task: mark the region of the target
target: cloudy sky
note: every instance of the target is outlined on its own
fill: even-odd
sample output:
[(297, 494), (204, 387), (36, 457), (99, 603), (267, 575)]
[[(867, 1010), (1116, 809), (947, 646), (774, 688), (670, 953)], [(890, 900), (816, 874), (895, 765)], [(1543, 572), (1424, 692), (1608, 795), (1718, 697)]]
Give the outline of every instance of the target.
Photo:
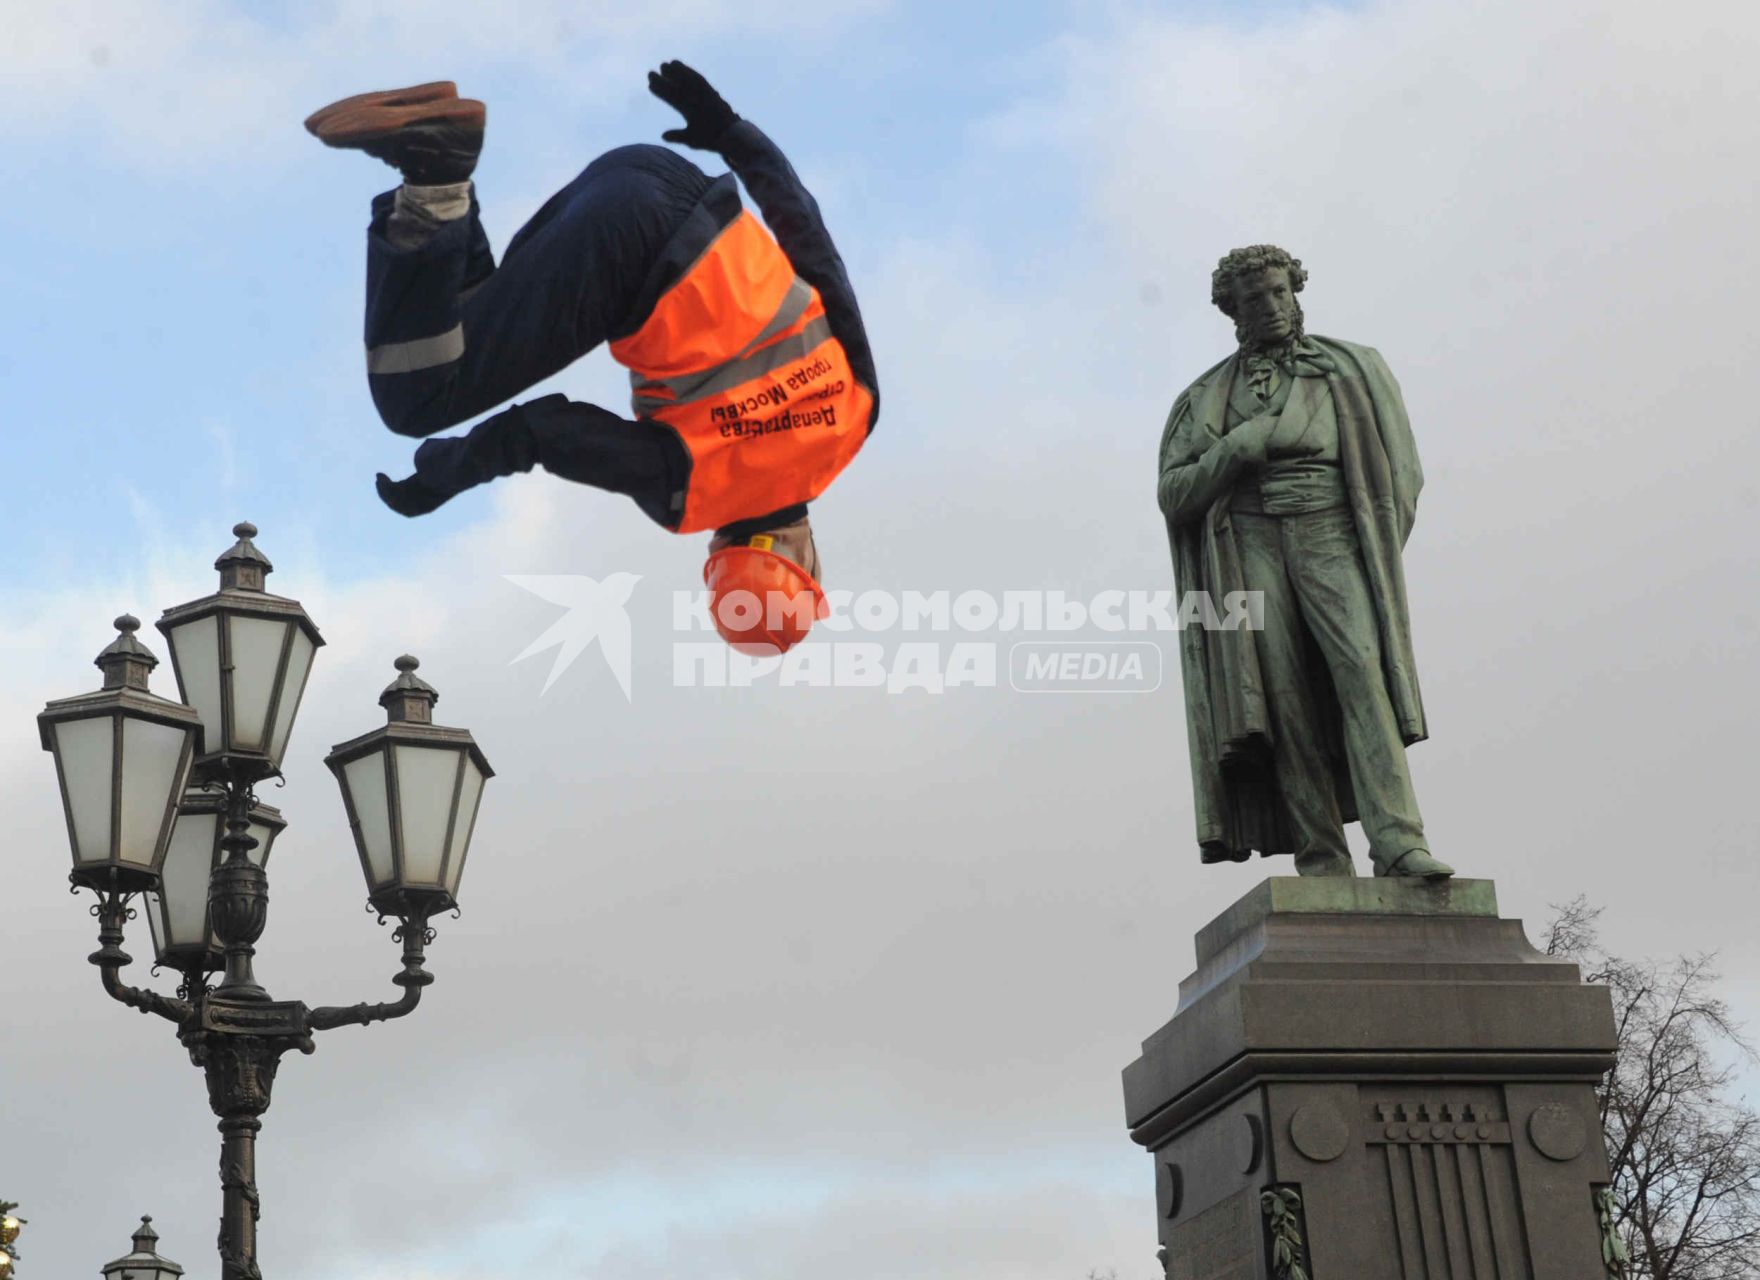
[[(381, 429), (365, 392), (358, 327), (366, 205), (390, 171), (312, 143), (299, 119), (341, 94), (447, 76), (491, 105), (479, 191), (496, 245), (595, 153), (673, 126), (642, 75), (665, 56), (690, 60), (782, 144), (824, 204), (868, 313), (887, 402), (879, 432), (815, 514), (828, 585), (858, 591), (1158, 590), (1172, 586), (1151, 480), (1169, 400), (1232, 341), (1206, 296), (1213, 261), (1232, 245), (1275, 240), (1307, 262), (1310, 329), (1379, 346), (1404, 385), (1429, 480), (1406, 565), (1432, 739), (1411, 757), (1434, 848), (1532, 923), (1578, 892), (1603, 905), (1606, 942), (1634, 954), (1717, 948), (1737, 1014), (1760, 1022), (1753, 789), (1760, 446), (1751, 389), (1760, 19), (1736, 0), (1388, 0), (1357, 5), (1021, 3), (1000, 28), (979, 7), (870, 0), (612, 3), (327, 2), (292, 8), (73, 0), (8, 8), (0, 81), (9, 155), (0, 274), (0, 538), (0, 794), (6, 798), (0, 1190), (31, 1218), (21, 1277), (93, 1275), (150, 1211), (169, 1257), (213, 1275), (217, 1138), (200, 1083), (166, 1026), (106, 1001), (88, 964), (93, 922), (64, 889), (66, 836), (32, 718), (45, 700), (90, 688), (110, 618), (205, 595), (234, 520), (256, 521), (280, 591), (301, 598), (327, 638), (292, 742), (259, 976), (277, 996), (331, 1004), (390, 997), (396, 948), (371, 919), (323, 751), (379, 721), (375, 696), (407, 649), (495, 764), (456, 920), (441, 920), (424, 1007), (402, 1023), (333, 1032), (282, 1070), (260, 1150), (263, 1270), (281, 1280), (447, 1280), (485, 1273), (598, 1278), (1080, 1280), (1092, 1269), (1154, 1274), (1150, 1165), (1125, 1136), (1117, 1073), (1171, 1012), (1196, 929), (1278, 864), (1200, 868), (1194, 849), (1180, 693), (1028, 696), (1003, 688), (673, 687), (672, 592), (693, 585), (702, 547), (657, 532), (629, 503), (538, 475), (469, 494), (424, 521), (403, 521), (376, 504), (371, 473), (405, 468), (411, 443)], [(544, 689), (550, 658), (513, 661), (561, 612), (507, 576), (635, 574), (630, 698), (595, 648)], [(555, 389), (618, 406), (624, 378), (601, 353), (556, 378)]]

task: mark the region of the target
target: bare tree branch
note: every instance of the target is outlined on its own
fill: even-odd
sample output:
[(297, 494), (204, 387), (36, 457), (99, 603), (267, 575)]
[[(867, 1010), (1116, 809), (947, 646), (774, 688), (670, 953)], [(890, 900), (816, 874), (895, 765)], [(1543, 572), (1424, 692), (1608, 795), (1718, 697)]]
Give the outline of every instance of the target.
[(1599, 910), (1580, 897), (1558, 907), (1545, 935), (1547, 953), (1574, 959), (1588, 981), (1608, 986), (1613, 998), (1617, 1037), (1616, 1064), (1600, 1090), (1600, 1113), (1612, 1164), (1614, 1221), (1628, 1248), (1630, 1280), (1760, 1280), (1760, 1115), (1726, 1094), (1738, 1078), (1733, 1062), (1760, 1062), (1759, 1056), (1715, 990), (1719, 978), (1713, 954), (1682, 955), (1667, 964), (1628, 960), (1603, 951), (1598, 936)]

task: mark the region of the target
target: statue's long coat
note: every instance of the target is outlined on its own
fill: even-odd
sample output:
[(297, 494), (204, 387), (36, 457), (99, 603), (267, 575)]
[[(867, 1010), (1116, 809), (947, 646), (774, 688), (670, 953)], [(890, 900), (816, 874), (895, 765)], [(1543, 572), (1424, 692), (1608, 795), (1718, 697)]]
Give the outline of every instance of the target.
[[(1379, 353), (1367, 347), (1312, 335), (1308, 339), (1334, 366), (1324, 377), (1297, 377), (1282, 417), (1328, 411), (1321, 388), (1329, 388), (1338, 423), (1340, 463), (1361, 546), (1369, 591), (1375, 605), (1387, 689), (1402, 737), (1408, 745), (1428, 736), (1411, 641), (1401, 551), (1412, 528), (1422, 475), (1410, 425), (1397, 383)], [(1212, 630), (1189, 624), (1179, 633), (1198, 838), (1204, 862), (1247, 859), (1251, 853), (1294, 853), (1296, 841), (1270, 767), (1272, 732), (1253, 630)], [(1227, 429), (1227, 406), (1240, 361), (1238, 354), (1212, 367), (1175, 400), (1161, 440), (1158, 496), (1167, 524), (1179, 592), (1207, 591), (1220, 612), (1227, 593), (1246, 589), (1228, 509), (1239, 466), (1230, 450), (1216, 448)], [(1337, 698), (1318, 649), (1310, 647), (1309, 667), (1327, 729), (1327, 750), (1344, 821), (1357, 816), (1341, 736)]]

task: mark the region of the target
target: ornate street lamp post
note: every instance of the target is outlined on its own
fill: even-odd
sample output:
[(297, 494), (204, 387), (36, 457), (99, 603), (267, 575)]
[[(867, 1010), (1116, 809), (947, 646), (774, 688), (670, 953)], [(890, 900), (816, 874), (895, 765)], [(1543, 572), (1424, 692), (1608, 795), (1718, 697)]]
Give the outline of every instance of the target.
[[(252, 972), (253, 953), (267, 921), (267, 854), (285, 823), (277, 809), (256, 801), (254, 786), (278, 773), (320, 635), (298, 603), (263, 589), (271, 565), (254, 544), (255, 527), (239, 524), (236, 544), (215, 562), (222, 579), (216, 594), (167, 610), (157, 625), (169, 642), (182, 701), (172, 702), (147, 689), (157, 658), (134, 636), (140, 623), (127, 615), (117, 619), (118, 637), (98, 656), (102, 689), (49, 703), (38, 718), (42, 744), (54, 757), (73, 851), (73, 888), (95, 891), (100, 948), (89, 957), (115, 1000), (174, 1022), (193, 1063), (204, 1070), (211, 1107), (220, 1119), (223, 1208), (219, 1246), (224, 1280), (257, 1280), (255, 1142), (281, 1056), (290, 1049), (311, 1053), (315, 1031), (399, 1017), (413, 1010), (432, 977), (423, 966), (431, 916), (457, 907), (456, 896), (483, 785), (493, 772), (469, 733), (431, 723), (437, 691), (416, 675), (416, 658), (397, 659), (398, 676), (380, 697), (388, 723), (333, 750), (326, 761), (339, 781), (369, 890), (370, 910), (400, 920), (393, 937), (402, 945), (401, 997), (388, 1003), (316, 1007), (269, 997)], [(124, 984), (117, 971), (132, 961), (121, 945), (135, 895), (145, 895), (158, 963), (183, 975), (175, 998)]]

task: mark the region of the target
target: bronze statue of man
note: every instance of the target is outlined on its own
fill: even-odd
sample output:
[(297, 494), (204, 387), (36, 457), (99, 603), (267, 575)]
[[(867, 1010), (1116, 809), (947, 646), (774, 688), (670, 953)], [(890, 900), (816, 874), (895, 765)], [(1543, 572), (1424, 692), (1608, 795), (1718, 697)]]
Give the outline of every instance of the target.
[(1302, 875), (1354, 875), (1343, 823), (1362, 821), (1375, 874), (1443, 879), (1453, 870), (1430, 854), (1404, 752), (1427, 735), (1412, 649), (1401, 554), (1413, 523), (1422, 474), (1400, 390), (1380, 354), (1369, 347), (1306, 334), (1297, 296), (1308, 278), (1299, 261), (1275, 246), (1258, 244), (1225, 255), (1212, 276), (1212, 302), (1235, 322), (1238, 350), (1198, 378), (1174, 403), (1161, 440), (1158, 497), (1168, 525), (1178, 587), (1220, 602), (1232, 591), (1261, 592), (1263, 629), (1183, 629), (1181, 651), (1199, 846), (1205, 863), (1288, 852)]

